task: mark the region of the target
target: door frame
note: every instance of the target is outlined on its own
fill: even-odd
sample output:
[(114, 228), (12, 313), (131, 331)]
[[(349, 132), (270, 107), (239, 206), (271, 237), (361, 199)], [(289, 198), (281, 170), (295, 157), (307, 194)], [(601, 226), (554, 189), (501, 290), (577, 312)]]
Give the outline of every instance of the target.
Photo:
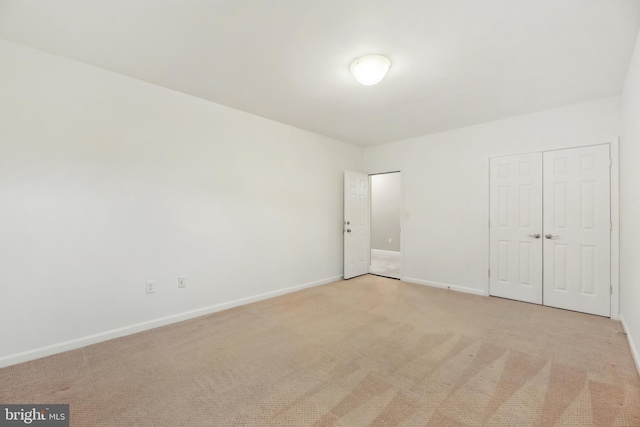
[[(378, 172), (368, 172), (367, 174), (369, 178), (369, 228), (370, 226), (369, 234), (371, 237), (372, 228), (371, 213), (372, 211), (371, 206), (372, 196), (371, 189), (372, 191), (371, 178), (374, 175), (379, 175), (395, 173), (400, 173), (401, 180), (400, 197), (401, 210), (400, 215), (400, 276), (399, 280), (404, 281), (404, 247), (405, 243), (404, 232), (404, 221), (405, 217), (404, 204), (404, 196), (405, 180), (401, 170), (390, 170), (392, 171)], [(371, 264), (371, 238), (369, 241), (369, 271)]]
[[(610, 156), (612, 163), (610, 169), (610, 215), (612, 226), (610, 237), (610, 243), (611, 253), (610, 257), (611, 267), (610, 279), (611, 281), (610, 310), (610, 318), (614, 320), (620, 320), (620, 315), (619, 311), (620, 303), (619, 281), (620, 281), (619, 229), (620, 225), (619, 216), (619, 136), (603, 142), (580, 145), (571, 145), (555, 147), (542, 148), (538, 150), (525, 152), (516, 152), (512, 151), (508, 152), (491, 154), (487, 157), (486, 164), (487, 171), (490, 171), (490, 159), (494, 157), (553, 151), (607, 144), (610, 146)], [(490, 231), (488, 226), (490, 215), (490, 198), (489, 191), (487, 191), (487, 254), (488, 270), (490, 266)], [(489, 295), (490, 289), (490, 279), (487, 274), (486, 285), (486, 295)], [(487, 189), (490, 189), (490, 176), (487, 172)]]

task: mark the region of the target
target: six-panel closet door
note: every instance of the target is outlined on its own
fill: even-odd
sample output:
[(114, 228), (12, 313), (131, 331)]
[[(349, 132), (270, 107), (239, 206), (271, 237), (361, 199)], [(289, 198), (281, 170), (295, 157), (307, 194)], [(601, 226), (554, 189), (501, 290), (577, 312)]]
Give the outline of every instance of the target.
[(490, 295), (502, 297), (605, 316), (610, 316), (610, 163), (609, 144), (511, 156), (490, 158)]
[(606, 316), (610, 316), (610, 234), (611, 230), (610, 207), (610, 160), (609, 145), (599, 145), (543, 153), (543, 167), (544, 256), (543, 301), (545, 305)]
[(542, 153), (531, 153), (519, 155), (490, 158), (490, 295), (540, 304), (542, 303), (542, 265), (543, 261), (542, 244)]

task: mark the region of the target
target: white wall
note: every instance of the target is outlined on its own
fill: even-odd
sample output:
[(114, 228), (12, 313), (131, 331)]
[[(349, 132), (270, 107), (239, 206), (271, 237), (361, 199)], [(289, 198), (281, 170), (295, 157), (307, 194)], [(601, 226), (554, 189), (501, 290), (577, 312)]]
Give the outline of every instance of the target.
[(371, 248), (392, 251), (400, 252), (400, 238), (402, 198), (402, 180), (401, 173), (388, 173), (371, 176)]
[(624, 87), (621, 100), (620, 177), (621, 182), (620, 191), (620, 284), (621, 314), (636, 361), (636, 365), (640, 368), (640, 360), (638, 356), (638, 345), (640, 345), (640, 205), (640, 33), (639, 33)]
[[(312, 285), (338, 279), (342, 269), (342, 182), (344, 169), (361, 170), (362, 152), (360, 148), (139, 81), (0, 40), (0, 254), (0, 366), (13, 363), (224, 307), (228, 303), (292, 287)], [(157, 293), (145, 295), (145, 280), (156, 279)], [(187, 276), (187, 288), (177, 289), (177, 276)]]
[(433, 284), (480, 294), (488, 294), (488, 157), (492, 155), (520, 153), (558, 148), (611, 142), (617, 140), (618, 130), (619, 98), (609, 98), (460, 129), (367, 148), (364, 153), (364, 166), (368, 173), (402, 170), (404, 184), (403, 279), (417, 283)]
[[(362, 170), (362, 149), (149, 84), (0, 40), (0, 261), (0, 366), (6, 365), (210, 311), (294, 287), (323, 283), (340, 277), (342, 265), (342, 174), (345, 169)], [(404, 185), (404, 279), (422, 283), (434, 283), (483, 294), (487, 292), (488, 156), (609, 142), (618, 136), (619, 98), (610, 98), (364, 149), (364, 170), (370, 173), (402, 170)], [(638, 172), (634, 166), (640, 159), (638, 120), (640, 57), (637, 47), (623, 96), (623, 136), (621, 141), (622, 221), (622, 311), (632, 338), (640, 342), (640, 316), (634, 308), (640, 306), (640, 271), (635, 260), (640, 242)], [(144, 281), (155, 278), (158, 290), (153, 296), (144, 294)], [(187, 289), (177, 289), (177, 276), (187, 276)]]

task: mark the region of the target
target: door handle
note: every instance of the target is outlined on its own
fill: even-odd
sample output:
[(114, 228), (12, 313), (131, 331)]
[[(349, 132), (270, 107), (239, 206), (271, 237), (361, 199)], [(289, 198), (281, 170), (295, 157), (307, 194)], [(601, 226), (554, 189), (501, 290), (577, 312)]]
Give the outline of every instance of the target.
[(540, 234), (536, 233), (537, 234), (529, 234), (528, 237), (531, 237), (536, 239), (540, 238)]
[(351, 229), (347, 229), (346, 232), (350, 233), (351, 231)]
[(556, 239), (560, 237), (557, 235), (547, 234), (546, 233), (545, 238), (550, 239)]

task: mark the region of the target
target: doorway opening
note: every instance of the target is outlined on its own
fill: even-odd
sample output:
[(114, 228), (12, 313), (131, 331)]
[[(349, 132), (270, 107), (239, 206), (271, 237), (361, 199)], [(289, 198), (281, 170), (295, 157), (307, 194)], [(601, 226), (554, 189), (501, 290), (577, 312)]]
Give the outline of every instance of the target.
[(369, 176), (370, 184), (370, 225), (371, 229), (370, 246), (370, 258), (369, 273), (396, 279), (401, 279), (401, 267), (402, 263), (401, 244), (402, 186), (401, 172), (388, 172), (390, 173), (374, 174)]

